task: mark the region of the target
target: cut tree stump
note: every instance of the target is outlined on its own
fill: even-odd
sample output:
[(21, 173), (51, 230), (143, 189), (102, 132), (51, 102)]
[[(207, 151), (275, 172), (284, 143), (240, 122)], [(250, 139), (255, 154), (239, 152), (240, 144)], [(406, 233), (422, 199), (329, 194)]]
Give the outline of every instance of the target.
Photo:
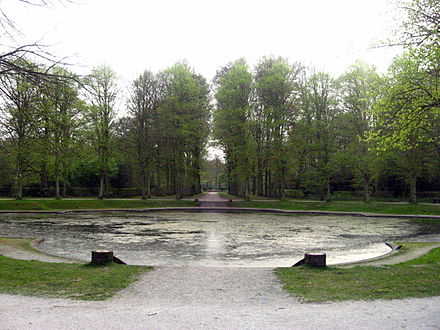
[(113, 251), (108, 251), (98, 250), (96, 251), (91, 251), (92, 258), (91, 262), (94, 264), (105, 264), (113, 261), (114, 256), (113, 255)]
[(326, 265), (326, 254), (324, 253), (306, 253), (304, 257), (304, 264), (312, 266), (321, 267), (325, 267)]
[(324, 253), (306, 253), (303, 259), (302, 259), (293, 265), (292, 267), (298, 267), (296, 266), (306, 265), (318, 267), (326, 267), (326, 254)]

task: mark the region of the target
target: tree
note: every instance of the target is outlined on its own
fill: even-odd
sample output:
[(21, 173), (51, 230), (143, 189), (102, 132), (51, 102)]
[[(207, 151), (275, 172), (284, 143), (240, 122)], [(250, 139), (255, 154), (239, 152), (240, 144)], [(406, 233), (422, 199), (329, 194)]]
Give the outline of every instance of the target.
[(203, 156), (209, 132), (210, 106), (209, 88), (204, 78), (191, 70), (186, 63), (178, 63), (166, 70), (160, 78), (164, 87), (164, 98), (158, 110), (158, 129), (160, 133), (158, 143), (158, 152), (161, 158), (161, 163), (167, 174), (167, 185), (176, 195), (177, 200), (184, 195), (191, 195), (201, 192), (200, 174)]
[(14, 162), (17, 188), (17, 199), (23, 199), (23, 187), (26, 174), (32, 170), (32, 152), (34, 148), (34, 139), (38, 130), (38, 111), (36, 105), (38, 96), (37, 87), (28, 81), (25, 77), (13, 75), (0, 75), (0, 91), (4, 100), (3, 114), (1, 118), (0, 116), (3, 133), (7, 140), (8, 149), (12, 153)]
[(358, 60), (338, 80), (338, 88), (342, 99), (343, 113), (339, 116), (340, 132), (346, 141), (340, 141), (344, 144), (344, 151), (347, 155), (345, 160), (350, 162), (354, 167), (356, 177), (362, 182), (363, 190), (363, 198), (365, 202), (369, 202), (370, 198), (371, 181), (374, 175), (374, 160), (375, 156), (372, 150), (373, 145), (367, 138), (371, 123), (371, 110), (376, 99), (379, 76), (377, 74), (374, 67)]
[(105, 187), (108, 183), (110, 171), (110, 166), (112, 151), (112, 142), (114, 126), (114, 121), (116, 116), (115, 103), (118, 91), (117, 82), (117, 77), (114, 71), (107, 66), (101, 66), (92, 70), (92, 72), (86, 79), (86, 88), (88, 99), (90, 103), (88, 110), (87, 117), (89, 121), (89, 125), (91, 140), (96, 152), (98, 159), (100, 178), (98, 198), (103, 200), (105, 193)]
[(255, 82), (253, 103), (252, 120), (254, 135), (256, 158), (255, 164), (256, 172), (256, 177), (255, 181), (257, 194), (264, 194), (264, 196), (277, 196), (283, 200), (287, 168), (287, 156), (286, 147), (289, 131), (293, 126), (297, 113), (295, 105), (297, 93), (297, 81), (301, 68), (298, 64), (291, 65), (285, 58), (268, 57), (262, 59), (256, 67), (254, 77)]
[[(3, 10), (0, 10), (0, 26), (2, 29), (0, 48), (0, 75), (7, 75), (20, 76), (30, 82), (36, 83), (62, 77), (72, 79), (72, 77), (67, 77), (64, 75), (59, 76), (55, 73), (49, 72), (52, 67), (63, 64), (63, 59), (58, 59), (50, 52), (48, 47), (36, 42), (31, 42), (19, 45), (16, 40), (19, 35), (20, 38), (24, 36), (19, 27), (15, 24), (14, 19)], [(53, 1), (41, 0), (18, 0), (16, 2), (28, 5), (43, 7), (48, 7), (52, 5)], [(41, 66), (34, 64), (37, 62), (46, 63), (47, 70), (41, 70)], [(58, 0), (62, 3), (67, 2), (73, 2), (70, 0)], [(24, 58), (31, 58), (33, 61), (23, 61)]]
[(216, 92), (215, 90), (216, 106), (213, 118), (213, 135), (219, 145), (225, 153), (229, 193), (247, 198), (249, 193), (250, 161), (250, 137), (248, 124), (250, 113), (250, 96), (252, 85), (252, 76), (244, 59), (240, 59), (229, 64), (218, 71), (214, 81)]
[[(400, 94), (401, 103), (409, 99), (414, 99), (417, 93), (417, 104), (411, 101), (412, 107), (395, 111), (396, 118), (392, 136), (388, 136), (387, 143), (402, 144), (398, 141), (405, 141), (405, 135), (414, 135), (426, 129), (426, 118), (431, 118), (429, 128), (434, 131), (439, 129), (434, 123), (438, 115), (440, 104), (440, 94), (439, 90), (440, 74), (440, 3), (435, 0), (403, 0), (399, 2), (405, 16), (397, 32), (398, 44), (403, 45), (408, 51), (393, 62), (390, 71), (390, 75), (395, 77), (394, 81), (389, 81), (387, 87), (395, 82), (394, 95)], [(431, 133), (431, 138), (435, 140), (435, 135)]]
[(330, 200), (330, 180), (332, 172), (332, 156), (335, 150), (336, 143), (335, 122), (338, 113), (336, 93), (334, 80), (327, 73), (315, 73), (308, 77), (304, 76), (301, 85), (301, 89), (299, 99), (301, 111), (300, 115), (299, 130), (303, 140), (300, 148), (304, 150), (299, 152), (305, 157), (306, 168), (312, 169), (313, 172), (308, 174), (310, 183), (318, 189), (321, 200)]
[(373, 110), (376, 125), (370, 135), (370, 139), (374, 140), (379, 151), (398, 150), (404, 153), (408, 165), (407, 178), (410, 188), (410, 202), (416, 203), (417, 178), (420, 172), (420, 154), (425, 144), (434, 144), (438, 147), (440, 140), (433, 132), (437, 132), (440, 114), (440, 105), (439, 101), (440, 93), (438, 81), (434, 76), (425, 74), (425, 66), (420, 66), (420, 62), (412, 51), (394, 60), (390, 68), (389, 74), (382, 88), (382, 94)]
[(426, 46), (431, 46), (438, 47), (440, 40), (440, 32), (439, 28), (440, 24), (440, 3), (436, 0), (401, 0), (399, 6), (403, 9), (405, 17), (398, 29), (398, 33), (399, 43), (407, 47), (416, 48)]
[[(61, 197), (60, 180), (64, 183), (63, 195), (65, 195), (67, 186), (68, 170), (70, 162), (74, 153), (73, 146), (74, 139), (79, 125), (79, 117), (83, 107), (82, 101), (80, 101), (78, 94), (79, 87), (74, 80), (60, 78), (45, 84), (40, 109), (45, 120), (43, 136), (48, 137), (44, 141), (47, 145), (47, 150), (53, 158), (54, 165), (53, 168), (55, 183), (55, 192), (57, 200)], [(55, 76), (71, 76), (71, 74), (59, 68), (54, 68)], [(42, 156), (43, 159), (47, 159), (47, 154)]]
[(132, 84), (131, 94), (128, 107), (131, 117), (131, 126), (132, 140), (135, 151), (141, 187), (142, 200), (151, 197), (150, 184), (153, 161), (155, 144), (154, 135), (154, 126), (157, 125), (157, 112), (160, 101), (159, 97), (160, 93), (157, 79), (153, 73), (149, 71), (145, 71)]

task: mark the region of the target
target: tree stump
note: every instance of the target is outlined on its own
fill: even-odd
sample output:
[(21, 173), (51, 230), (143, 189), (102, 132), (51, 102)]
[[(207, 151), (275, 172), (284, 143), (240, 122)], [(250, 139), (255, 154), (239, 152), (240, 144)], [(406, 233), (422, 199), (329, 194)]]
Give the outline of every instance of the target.
[(113, 251), (104, 251), (100, 250), (102, 251), (91, 251), (92, 257), (91, 263), (101, 265), (106, 264), (113, 261)]
[(324, 253), (306, 253), (304, 257), (304, 264), (311, 266), (320, 267), (326, 267), (326, 254)]

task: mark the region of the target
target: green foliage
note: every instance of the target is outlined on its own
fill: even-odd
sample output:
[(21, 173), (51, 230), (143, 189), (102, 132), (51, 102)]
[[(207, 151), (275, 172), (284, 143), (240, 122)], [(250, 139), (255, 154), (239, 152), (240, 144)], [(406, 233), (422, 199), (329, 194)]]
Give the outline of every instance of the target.
[(209, 121), (211, 113), (209, 90), (208, 85), (203, 77), (194, 73), (185, 63), (177, 63), (163, 73), (161, 80), (164, 87), (164, 98), (158, 109), (158, 129), (160, 133), (160, 139), (158, 143), (158, 150), (160, 165), (167, 169), (167, 174), (171, 181), (169, 185), (179, 200), (184, 195), (191, 195), (201, 192), (200, 172), (209, 132)]
[[(211, 142), (224, 151), (225, 170), (219, 178), (228, 185), (229, 193), (242, 197), (253, 196), (282, 199), (293, 190), (325, 200), (332, 199), (332, 191), (362, 191), (365, 202), (375, 195), (389, 198), (408, 196), (412, 202), (416, 201), (417, 190), (439, 190), (440, 116), (439, 60), (440, 56), (439, 2), (435, 0), (401, 0), (404, 20), (398, 31), (398, 43), (404, 46), (407, 52), (395, 59), (387, 74), (380, 77), (372, 66), (358, 60), (336, 79), (325, 73), (307, 69), (284, 58), (272, 56), (264, 57), (251, 69), (243, 58), (227, 64), (218, 71), (213, 83), (215, 101), (212, 122), (210, 88), (207, 82), (183, 61), (157, 74), (147, 70), (133, 81), (128, 98), (126, 117), (117, 118), (115, 105), (119, 91), (116, 74), (107, 66), (96, 67), (79, 85), (78, 79), (60, 67), (45, 68), (23, 58), (15, 57), (17, 69), (29, 68), (31, 75), (13, 71), (0, 76), (0, 95), (3, 100), (0, 111), (0, 181), (2, 193), (14, 191), (20, 199), (25, 193), (40, 190), (38, 194), (63, 196), (74, 186), (76, 193), (88, 194), (99, 186), (98, 196), (110, 195), (111, 188), (119, 189), (138, 185), (143, 198), (159, 195), (194, 195), (201, 191), (201, 177), (207, 143)], [(36, 72), (53, 74), (50, 79), (37, 80)]]
[(392, 149), (409, 150), (416, 148), (425, 143), (439, 143), (435, 133), (438, 129), (440, 111), (439, 107), (440, 93), (438, 86), (438, 78), (427, 73), (424, 69), (426, 63), (420, 63), (413, 51), (395, 59), (390, 69), (390, 74), (387, 80), (384, 80), (381, 97), (375, 105), (373, 114), (376, 119), (375, 129), (371, 135), (371, 139), (375, 141), (379, 150), (388, 150)]
[(246, 197), (248, 181), (250, 176), (250, 141), (249, 126), (248, 122), (250, 114), (250, 106), (249, 102), (252, 83), (252, 77), (245, 61), (242, 58), (228, 65), (218, 72), (215, 79), (216, 91), (215, 96), (217, 104), (213, 117), (213, 135), (219, 145), (225, 151), (225, 158), (227, 165), (227, 172), (228, 184), (230, 192), (241, 196)]
[(93, 69), (91, 74), (85, 80), (87, 87), (89, 105), (87, 108), (86, 116), (88, 124), (88, 132), (91, 143), (95, 149), (98, 161), (98, 168), (100, 177), (99, 192), (99, 198), (103, 198), (105, 194), (105, 181), (108, 181), (110, 170), (110, 166), (112, 155), (116, 113), (114, 108), (118, 91), (116, 74), (109, 66), (101, 66)]
[(302, 190), (286, 189), (284, 191), (285, 197), (290, 198), (303, 198), (304, 196), (304, 192)]
[(288, 159), (288, 137), (298, 114), (298, 110), (296, 106), (298, 90), (298, 79), (302, 67), (298, 64), (290, 64), (286, 58), (264, 57), (257, 65), (255, 69), (254, 80), (255, 87), (254, 92), (253, 110), (251, 123), (253, 131), (254, 150), (255, 156), (254, 162), (255, 174), (253, 180), (256, 184), (254, 190), (258, 195), (273, 196), (283, 199), (286, 182)]

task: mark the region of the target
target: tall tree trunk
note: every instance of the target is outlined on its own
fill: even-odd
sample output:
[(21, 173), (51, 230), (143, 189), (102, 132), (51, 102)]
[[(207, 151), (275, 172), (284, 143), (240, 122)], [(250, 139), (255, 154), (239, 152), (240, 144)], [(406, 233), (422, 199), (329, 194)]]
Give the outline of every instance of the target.
[(48, 178), (47, 169), (47, 159), (45, 158), (41, 161), (40, 166), (40, 170), (39, 174), (40, 178), (40, 188), (47, 188), (48, 186), (48, 181), (47, 176)]
[(245, 197), (244, 195), (245, 200), (250, 201), (249, 183), (249, 179), (250, 178), (246, 177), (245, 182)]
[(60, 198), (60, 181), (58, 176), (57, 175), (55, 185), (56, 195), (56, 199), (59, 200)]
[(326, 184), (323, 178), (320, 178), (321, 184), (320, 183), (319, 194), (319, 200), (321, 201), (325, 201), (326, 197)]
[(140, 177), (141, 183), (141, 198), (142, 200), (146, 200), (147, 195), (146, 188), (146, 180), (144, 171), (141, 168), (141, 179)]
[(146, 196), (147, 198), (151, 198), (151, 177), (150, 173), (147, 173), (146, 178)]
[(326, 202), (330, 202), (331, 200), (331, 193), (330, 182), (329, 178), (327, 178), (326, 183), (326, 199), (325, 197)]
[[(56, 199), (60, 199), (60, 181), (59, 176), (60, 168), (58, 159), (55, 159), (55, 183)], [(58, 158), (57, 156), (56, 158)]]
[(23, 173), (22, 175), (21, 170), (19, 170), (19, 172), (17, 176), (17, 189), (18, 187), (17, 195), (16, 199), (18, 200), (22, 200), (23, 198)]
[(414, 204), (417, 203), (417, 176), (413, 173), (412, 173), (409, 181), (410, 191), (409, 202)]
[(363, 194), (363, 198), (364, 202), (369, 203), (370, 201), (370, 176), (369, 176), (365, 174), (363, 176), (363, 185), (364, 189)]
[(99, 188), (98, 199), (102, 200), (103, 198), (104, 200), (104, 190), (105, 180), (104, 175), (101, 175), (100, 177)]

